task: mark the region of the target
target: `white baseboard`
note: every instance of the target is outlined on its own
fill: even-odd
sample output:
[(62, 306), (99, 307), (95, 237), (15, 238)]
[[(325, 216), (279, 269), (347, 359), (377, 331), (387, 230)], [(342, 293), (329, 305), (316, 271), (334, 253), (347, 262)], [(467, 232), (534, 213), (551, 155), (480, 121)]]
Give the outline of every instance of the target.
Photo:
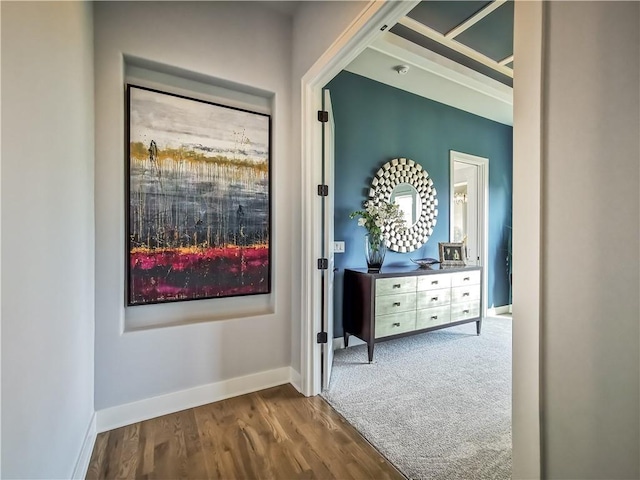
[(489, 308), (487, 311), (487, 316), (493, 316), (512, 312), (512, 305), (510, 304), (493, 308)]
[[(334, 350), (341, 349), (345, 348), (344, 342), (344, 338), (342, 337), (338, 337), (333, 339), (333, 348)], [(365, 344), (367, 343), (358, 338), (350, 335), (349, 340), (349, 347), (359, 345)]]
[(301, 373), (292, 368), (290, 368), (290, 382), (293, 386), (298, 392), (302, 392), (301, 381)]
[(92, 416), (82, 445), (81, 450), (74, 469), (71, 478), (76, 479), (85, 479), (86, 477), (97, 434), (96, 423), (97, 417), (95, 411)]
[(97, 432), (103, 432), (160, 416), (233, 397), (292, 382), (292, 370), (289, 366), (280, 368), (187, 389), (96, 411), (97, 421)]

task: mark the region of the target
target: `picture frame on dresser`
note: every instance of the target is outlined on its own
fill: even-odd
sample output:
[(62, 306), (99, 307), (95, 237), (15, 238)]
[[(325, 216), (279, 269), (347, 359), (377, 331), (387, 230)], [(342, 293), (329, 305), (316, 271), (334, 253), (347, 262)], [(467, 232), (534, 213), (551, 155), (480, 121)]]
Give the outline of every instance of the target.
[(439, 256), (441, 265), (446, 266), (466, 266), (466, 253), (465, 244), (461, 242), (460, 243), (448, 242), (439, 242)]

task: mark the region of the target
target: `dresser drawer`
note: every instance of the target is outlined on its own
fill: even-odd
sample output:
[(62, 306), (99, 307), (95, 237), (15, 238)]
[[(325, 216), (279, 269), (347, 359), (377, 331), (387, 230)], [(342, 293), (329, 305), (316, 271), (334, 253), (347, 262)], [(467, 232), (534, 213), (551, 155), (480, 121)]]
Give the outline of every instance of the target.
[(416, 288), (416, 277), (397, 277), (393, 278), (378, 279), (375, 283), (376, 287), (376, 297), (390, 295), (392, 295), (409, 292), (415, 292)]
[(416, 318), (416, 329), (423, 329), (451, 322), (450, 312), (450, 308), (447, 304), (447, 306), (418, 310)]
[(451, 286), (451, 282), (452, 274), (433, 274), (427, 275), (419, 276), (417, 280), (417, 290), (420, 291), (440, 289), (448, 288)]
[(415, 311), (407, 312), (389, 315), (377, 315), (375, 319), (375, 338), (379, 338), (392, 335), (408, 332), (415, 330), (416, 319), (416, 315)]
[(430, 308), (444, 305), (448, 305), (451, 301), (451, 289), (449, 288), (435, 290), (421, 291), (417, 293), (417, 308), (419, 309)]
[(467, 285), (471, 285), (480, 284), (480, 270), (471, 270), (473, 271), (451, 273), (451, 286), (454, 287)]
[(451, 288), (451, 303), (459, 303), (464, 302), (468, 303), (474, 301), (480, 300), (480, 285), (476, 284), (477, 285), (471, 285), (456, 287)]
[(394, 295), (388, 295), (376, 298), (375, 303), (375, 312), (376, 316), (381, 315), (393, 314), (396, 313), (410, 311), (415, 311), (416, 307), (416, 292), (409, 293)]
[(480, 302), (478, 301), (473, 302), (454, 304), (451, 305), (451, 322), (461, 321), (462, 320), (479, 317), (480, 315)]

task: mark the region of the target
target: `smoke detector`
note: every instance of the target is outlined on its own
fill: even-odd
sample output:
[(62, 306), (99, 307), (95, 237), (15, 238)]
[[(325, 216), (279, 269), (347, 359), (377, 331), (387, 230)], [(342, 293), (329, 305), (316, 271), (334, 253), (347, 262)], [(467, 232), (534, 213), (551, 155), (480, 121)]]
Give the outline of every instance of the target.
[(397, 65), (399, 66), (395, 66), (394, 69), (398, 74), (403, 75), (407, 74), (410, 68), (408, 65)]

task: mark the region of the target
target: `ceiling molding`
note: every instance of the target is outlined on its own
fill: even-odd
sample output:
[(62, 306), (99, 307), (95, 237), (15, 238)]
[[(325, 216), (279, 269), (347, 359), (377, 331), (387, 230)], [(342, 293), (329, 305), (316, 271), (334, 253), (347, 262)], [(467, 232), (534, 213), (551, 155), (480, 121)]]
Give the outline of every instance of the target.
[[(425, 49), (391, 32), (386, 32), (344, 69), (348, 71), (374, 80), (492, 120), (507, 125), (513, 125), (513, 92), (512, 88), (434, 52)], [(414, 67), (405, 75), (398, 75), (396, 68), (399, 64), (404, 64)]]
[[(508, 77), (513, 78), (513, 69), (501, 64), (481, 53), (457, 41), (442, 34), (407, 16), (400, 19), (398, 23), (424, 36), (442, 44), (449, 48), (474, 60)], [(487, 7), (488, 8), (502, 0), (497, 0)], [(503, 1), (498, 7), (504, 3)]]
[(446, 38), (452, 39), (459, 35), (466, 30), (477, 23), (502, 5), (508, 0), (495, 0), (484, 8), (445, 34)]

